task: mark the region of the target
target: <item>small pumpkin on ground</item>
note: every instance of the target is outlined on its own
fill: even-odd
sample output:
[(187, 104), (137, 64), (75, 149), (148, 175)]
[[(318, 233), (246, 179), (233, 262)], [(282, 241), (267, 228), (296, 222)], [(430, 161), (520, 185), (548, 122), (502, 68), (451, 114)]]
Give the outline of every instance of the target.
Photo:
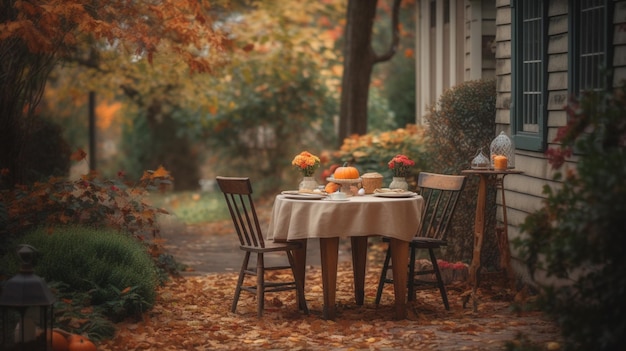
[(96, 345), (88, 339), (82, 336), (78, 335), (71, 335), (68, 339), (69, 343), (69, 347), (68, 351), (97, 351)]
[(53, 351), (69, 351), (69, 343), (67, 337), (61, 333), (57, 331), (52, 331), (51, 337), (52, 339), (52, 347)]

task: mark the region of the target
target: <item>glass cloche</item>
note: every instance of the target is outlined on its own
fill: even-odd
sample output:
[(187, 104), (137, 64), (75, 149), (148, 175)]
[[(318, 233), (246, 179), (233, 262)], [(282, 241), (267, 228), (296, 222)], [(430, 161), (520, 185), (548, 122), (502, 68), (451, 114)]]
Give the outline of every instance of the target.
[(490, 165), (489, 158), (483, 153), (482, 148), (479, 148), (477, 153), (475, 157), (472, 159), (471, 164), (471, 168), (474, 169), (489, 169)]
[(506, 156), (507, 168), (511, 169), (515, 167), (515, 147), (513, 141), (502, 131), (492, 142), (490, 146), (490, 162), (491, 168), (494, 168), (494, 160), (496, 156)]

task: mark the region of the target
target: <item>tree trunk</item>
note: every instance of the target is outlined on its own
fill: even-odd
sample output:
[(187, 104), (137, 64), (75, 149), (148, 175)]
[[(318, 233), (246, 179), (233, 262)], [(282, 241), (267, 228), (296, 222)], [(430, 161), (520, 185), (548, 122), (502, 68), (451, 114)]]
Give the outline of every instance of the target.
[(54, 64), (54, 56), (47, 54), (31, 54), (24, 44), (16, 40), (5, 40), (0, 43), (0, 95), (0, 169), (2, 173), (0, 177), (0, 188), (11, 188), (16, 184), (24, 183), (26, 171), (24, 167), (27, 163), (22, 159), (25, 144), (29, 139), (33, 124), (35, 111), (41, 99), (48, 76)]
[(344, 62), (344, 68), (342, 80), (342, 85), (339, 130), (339, 143), (341, 144), (345, 138), (353, 134), (367, 134), (367, 115), (369, 87), (373, 65), (391, 59), (395, 53), (399, 42), (398, 23), (399, 6), (402, 0), (394, 0), (392, 19), (392, 42), (387, 52), (382, 55), (377, 55), (372, 48), (372, 30), (376, 14), (377, 0), (349, 0), (347, 14), (347, 21), (345, 33)]
[(371, 46), (372, 29), (376, 10), (377, 0), (350, 0), (348, 5), (346, 31), (346, 39), (344, 53), (344, 67), (341, 98), (339, 136), (340, 144), (346, 136), (354, 134), (365, 134), (367, 130), (367, 106), (369, 87), (373, 65), (373, 52)]

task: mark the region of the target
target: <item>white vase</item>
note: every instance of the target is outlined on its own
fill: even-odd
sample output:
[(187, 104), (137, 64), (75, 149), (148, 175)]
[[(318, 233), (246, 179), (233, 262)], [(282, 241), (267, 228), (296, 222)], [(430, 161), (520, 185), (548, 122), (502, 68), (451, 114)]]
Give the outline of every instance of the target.
[(319, 185), (315, 178), (311, 176), (304, 176), (302, 180), (299, 185), (299, 190), (303, 190), (312, 191), (318, 188)]
[(397, 189), (408, 190), (408, 182), (407, 182), (405, 177), (393, 177), (392, 181), (389, 186), (390, 189)]

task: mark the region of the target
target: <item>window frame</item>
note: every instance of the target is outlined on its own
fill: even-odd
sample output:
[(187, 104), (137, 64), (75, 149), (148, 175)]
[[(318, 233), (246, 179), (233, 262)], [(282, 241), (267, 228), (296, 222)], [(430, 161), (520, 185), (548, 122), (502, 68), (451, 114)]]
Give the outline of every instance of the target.
[(537, 0), (541, 7), (541, 26), (539, 36), (541, 40), (539, 58), (540, 65), (539, 70), (540, 76), (538, 80), (540, 87), (538, 91), (540, 95), (536, 113), (536, 131), (524, 131), (523, 126), (525, 117), (529, 114), (523, 103), (524, 89), (524, 62), (522, 57), (523, 47), (527, 42), (523, 35), (523, 17), (522, 5), (528, 5), (528, 0), (512, 0), (512, 53), (511, 58), (512, 62), (512, 87), (511, 132), (516, 148), (531, 151), (544, 151), (547, 144), (547, 103), (548, 95), (547, 86), (548, 74), (547, 70), (548, 48), (548, 0)]
[[(568, 44), (570, 48), (568, 58), (570, 64), (568, 68), (569, 84), (568, 90), (572, 96), (579, 97), (581, 92), (584, 91), (580, 86), (581, 76), (581, 71), (579, 67), (581, 59), (581, 49), (579, 43), (581, 36), (586, 33), (582, 29), (581, 19), (580, 21), (581, 7), (580, 0), (569, 0), (568, 6), (568, 19), (569, 25), (568, 30), (570, 34)], [(604, 57), (601, 63), (605, 71), (597, 70), (598, 77), (604, 80), (600, 86), (594, 87), (593, 90), (607, 90), (611, 88), (612, 83), (610, 77), (606, 73), (612, 70), (612, 63), (611, 59), (613, 55), (612, 49), (613, 23), (612, 15), (614, 4), (614, 0), (603, 0), (604, 11), (603, 22), (607, 24), (601, 28), (605, 29), (603, 35), (604, 37)], [(591, 27), (596, 30), (599, 27)]]

